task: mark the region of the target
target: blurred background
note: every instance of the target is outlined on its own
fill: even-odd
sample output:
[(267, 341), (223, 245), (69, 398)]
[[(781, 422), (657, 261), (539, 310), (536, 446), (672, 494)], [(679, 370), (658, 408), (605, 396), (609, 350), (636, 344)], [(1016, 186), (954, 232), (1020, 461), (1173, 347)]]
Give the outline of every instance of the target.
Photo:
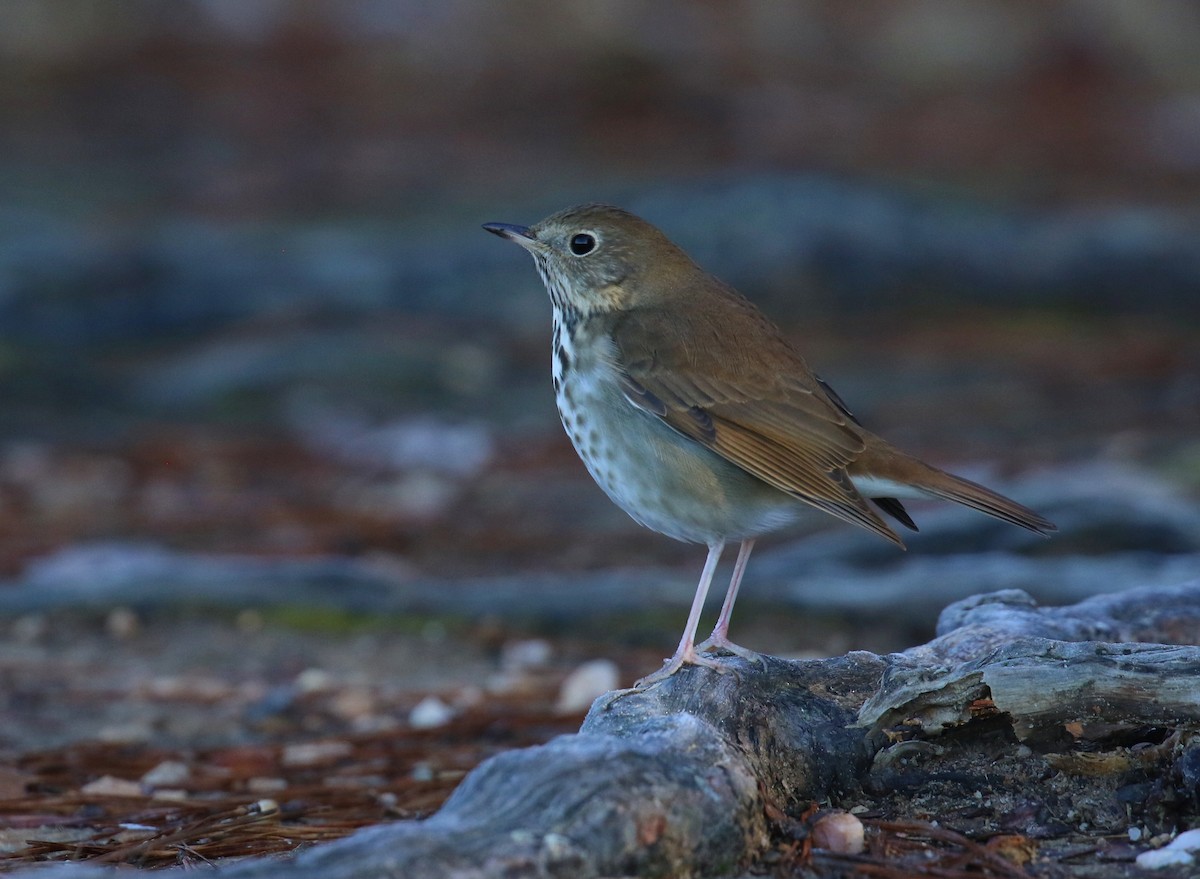
[[(638, 528), (593, 486), (560, 430), (550, 387), (549, 303), (526, 256), (479, 230), (483, 221), (530, 223), (575, 201), (612, 201), (642, 214), (769, 311), (868, 426), (928, 460), (993, 483), (1060, 522), (1061, 535), (1044, 542), (962, 511), (913, 505), (926, 533), (906, 556), (829, 521), (766, 542), (750, 569), (735, 641), (778, 651), (900, 647), (928, 634), (945, 601), (991, 588), (1022, 586), (1049, 600), (1193, 576), (1200, 567), (1200, 217), (1200, 7), (1185, 0), (963, 3), (946, 0), (859, 3), (533, 0), (518, 4), (438, 0), (126, 0), (119, 2), (8, 0), (0, 10), (0, 591), (9, 619), (94, 603), (309, 601), (484, 619), (555, 636), (583, 632), (592, 653), (643, 646), (642, 674), (673, 646), (704, 553)], [(793, 621), (753, 631), (756, 607)]]

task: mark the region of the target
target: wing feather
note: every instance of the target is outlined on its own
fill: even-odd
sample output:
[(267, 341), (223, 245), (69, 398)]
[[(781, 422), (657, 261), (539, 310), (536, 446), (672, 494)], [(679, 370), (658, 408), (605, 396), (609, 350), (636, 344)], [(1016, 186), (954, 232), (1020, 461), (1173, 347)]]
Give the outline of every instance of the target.
[[(832, 401), (800, 357), (772, 324), (740, 296), (732, 312), (722, 308), (719, 321), (700, 307), (682, 314), (631, 308), (616, 320), (612, 329), (623, 392), (631, 402), (765, 482), (843, 520), (862, 526), (900, 544), (898, 536), (855, 489), (846, 469), (865, 451), (862, 430)], [(695, 349), (701, 339), (706, 350)]]

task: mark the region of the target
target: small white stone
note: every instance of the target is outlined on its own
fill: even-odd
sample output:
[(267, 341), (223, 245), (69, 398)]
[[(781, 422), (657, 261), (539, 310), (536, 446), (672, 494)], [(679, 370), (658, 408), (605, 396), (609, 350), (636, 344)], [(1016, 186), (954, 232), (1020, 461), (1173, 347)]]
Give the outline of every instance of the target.
[(553, 653), (553, 646), (546, 639), (525, 639), (505, 643), (502, 649), (500, 660), (501, 667), (508, 671), (518, 671), (545, 667), (551, 660)]
[(1128, 829), (1128, 837), (1132, 843), (1138, 841), (1142, 838), (1142, 831), (1140, 827), (1133, 826)]
[(1189, 852), (1177, 849), (1164, 848), (1144, 852), (1137, 856), (1136, 863), (1138, 867), (1153, 870), (1176, 866), (1187, 866), (1194, 863), (1194, 858)]
[(385, 809), (391, 810), (397, 807), (399, 800), (398, 796), (393, 792), (389, 791), (379, 792), (376, 799), (379, 805)]
[(105, 775), (81, 787), (80, 792), (89, 796), (138, 797), (144, 796), (144, 791), (139, 783), (114, 777), (109, 775)]
[(323, 764), (331, 764), (353, 752), (353, 746), (348, 742), (337, 740), (296, 743), (286, 745), (281, 754), (281, 765), (292, 767), (313, 766)]
[(327, 691), (335, 686), (334, 678), (328, 671), (318, 668), (308, 668), (299, 673), (296, 677), (294, 682), (297, 689), (302, 693), (317, 693)]
[(582, 664), (570, 673), (561, 685), (555, 711), (565, 714), (586, 710), (596, 698), (619, 687), (619, 672), (615, 664), (609, 659), (597, 659)]
[(443, 726), (453, 718), (455, 713), (453, 709), (440, 699), (435, 696), (427, 696), (418, 703), (410, 712), (408, 718), (409, 725), (415, 729), (428, 729)]
[(142, 784), (155, 788), (178, 786), (187, 780), (190, 776), (190, 767), (185, 763), (174, 760), (165, 760), (146, 772), (140, 779)]
[(814, 847), (841, 854), (861, 854), (865, 848), (865, 833), (863, 824), (858, 817), (847, 812), (837, 811), (820, 816), (812, 828), (811, 839)]
[(373, 693), (367, 688), (350, 686), (337, 692), (330, 701), (330, 710), (340, 718), (353, 722), (369, 717), (376, 710), (377, 701)]
[(1181, 833), (1165, 847), (1169, 850), (1180, 850), (1190, 852), (1200, 850), (1200, 829), (1193, 829)]

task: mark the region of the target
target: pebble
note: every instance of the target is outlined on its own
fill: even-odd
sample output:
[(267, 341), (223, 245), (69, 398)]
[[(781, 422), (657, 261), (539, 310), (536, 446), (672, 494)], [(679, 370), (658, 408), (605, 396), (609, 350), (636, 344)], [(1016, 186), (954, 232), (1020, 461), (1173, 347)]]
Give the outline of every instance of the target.
[(369, 717), (373, 716), (377, 708), (377, 701), (373, 693), (368, 689), (360, 687), (348, 687), (335, 695), (330, 702), (330, 710), (340, 718), (353, 722), (365, 721)]
[(190, 767), (185, 763), (174, 760), (165, 760), (143, 774), (140, 780), (143, 785), (155, 788), (177, 786), (186, 781), (190, 776)]
[(1200, 850), (1200, 829), (1191, 829), (1180, 834), (1166, 846), (1167, 849), (1174, 850), (1181, 850), (1189, 852)]
[(833, 811), (819, 817), (812, 828), (811, 839), (814, 847), (841, 854), (861, 854), (865, 848), (865, 833), (863, 824), (858, 817), (848, 812)]
[(1196, 862), (1192, 853), (1200, 849), (1200, 829), (1192, 829), (1179, 834), (1164, 847), (1143, 852), (1136, 857), (1136, 865), (1144, 869), (1160, 869), (1176, 866), (1190, 866)]
[(382, 791), (377, 796), (377, 801), (381, 807), (387, 810), (392, 810), (396, 808), (399, 802), (398, 796), (393, 791)]
[(270, 815), (279, 812), (279, 806), (276, 800), (270, 799), (261, 799), (247, 807), (248, 814)]
[(572, 671), (563, 682), (560, 688), (555, 708), (558, 713), (566, 714), (587, 710), (595, 699), (619, 686), (619, 672), (615, 663), (607, 659), (596, 659), (582, 664)]
[(298, 691), (302, 693), (317, 693), (327, 691), (336, 687), (336, 682), (332, 674), (321, 668), (308, 668), (299, 673), (296, 677), (294, 682)]
[(525, 639), (506, 642), (501, 650), (500, 664), (503, 669), (511, 672), (531, 669), (542, 668), (548, 665), (553, 655), (553, 648), (549, 641), (542, 639)]
[(409, 713), (408, 722), (413, 729), (429, 729), (444, 726), (454, 717), (455, 713), (453, 709), (436, 696), (427, 696), (418, 703)]
[(80, 793), (90, 796), (136, 797), (143, 797), (145, 793), (140, 783), (119, 778), (109, 775), (105, 775), (87, 784), (80, 788)]
[(349, 742), (338, 740), (317, 742), (296, 743), (285, 746), (280, 759), (282, 765), (294, 767), (303, 766), (310, 766), (327, 763), (331, 763), (342, 757), (346, 756), (353, 751), (353, 747)]
[(1194, 859), (1191, 853), (1180, 849), (1165, 848), (1143, 852), (1136, 857), (1137, 866), (1144, 869), (1154, 870), (1177, 866), (1187, 866), (1194, 863)]

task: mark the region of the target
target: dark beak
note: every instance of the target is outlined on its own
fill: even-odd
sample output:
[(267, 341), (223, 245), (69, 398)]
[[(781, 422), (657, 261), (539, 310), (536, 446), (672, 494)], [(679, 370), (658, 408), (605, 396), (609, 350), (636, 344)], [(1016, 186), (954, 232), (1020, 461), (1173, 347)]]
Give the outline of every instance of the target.
[(518, 243), (523, 243), (521, 239), (528, 241), (535, 240), (527, 227), (504, 223), (497, 223), (493, 222), (483, 224), (483, 228), (488, 231), (499, 236)]

